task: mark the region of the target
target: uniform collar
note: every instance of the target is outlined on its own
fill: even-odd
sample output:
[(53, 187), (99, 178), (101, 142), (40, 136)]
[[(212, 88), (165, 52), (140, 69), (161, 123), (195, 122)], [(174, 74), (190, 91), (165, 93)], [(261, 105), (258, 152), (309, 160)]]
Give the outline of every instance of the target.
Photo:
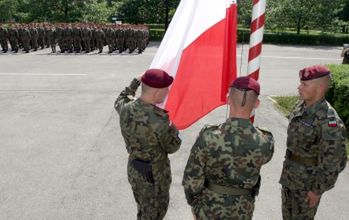
[(308, 107), (307, 108), (304, 103), (304, 114), (306, 116), (310, 116), (316, 114), (319, 110), (324, 108), (326, 105), (327, 104), (325, 99), (324, 98), (320, 100), (312, 105)]
[(246, 119), (238, 118), (230, 117), (232, 118), (228, 118), (226, 121), (226, 124), (231, 124), (237, 126), (245, 127), (249, 127), (252, 123), (251, 123), (250, 119)]
[(169, 112), (165, 110), (156, 106), (156, 105), (151, 104), (143, 101), (143, 100), (139, 98), (136, 100), (136, 104), (139, 105), (141, 105), (144, 109), (149, 111), (153, 111), (158, 114), (163, 115), (165, 115)]

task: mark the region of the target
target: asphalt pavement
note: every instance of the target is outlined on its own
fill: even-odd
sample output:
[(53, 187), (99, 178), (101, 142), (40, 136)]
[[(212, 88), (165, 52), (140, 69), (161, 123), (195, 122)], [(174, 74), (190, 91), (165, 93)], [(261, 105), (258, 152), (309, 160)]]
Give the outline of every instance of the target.
[[(136, 207), (126, 175), (127, 154), (118, 123), (118, 116), (113, 108), (113, 103), (118, 94), (132, 79), (148, 68), (159, 44), (152, 42), (143, 54), (110, 54), (106, 53), (76, 54), (52, 54), (49, 49), (42, 50), (28, 54), (0, 54), (0, 216), (0, 220), (83, 219), (114, 219), (127, 220), (136, 219)], [(256, 125), (269, 128), (273, 133), (276, 141), (273, 159), (262, 170), (262, 187), (256, 203), (254, 220), (281, 220), (281, 205), (279, 180), (285, 148), (287, 121), (275, 108), (268, 97), (272, 95), (295, 95), (298, 82), (298, 70), (306, 66), (316, 64), (341, 63), (340, 47), (320, 47), (264, 45), (260, 79), (262, 88), (261, 105), (256, 114)], [(170, 156), (172, 167), (173, 182), (171, 186), (171, 198), (166, 220), (191, 219), (190, 209), (185, 200), (181, 180), (190, 149), (202, 125), (223, 122), (226, 118), (227, 106), (222, 106), (209, 114), (189, 128), (182, 131), (183, 143), (179, 151)], [(349, 202), (349, 167), (340, 176), (334, 189), (323, 195), (316, 220), (345, 220), (349, 214), (348, 206)], [(238, 72), (242, 75), (246, 74), (247, 45), (238, 45)]]

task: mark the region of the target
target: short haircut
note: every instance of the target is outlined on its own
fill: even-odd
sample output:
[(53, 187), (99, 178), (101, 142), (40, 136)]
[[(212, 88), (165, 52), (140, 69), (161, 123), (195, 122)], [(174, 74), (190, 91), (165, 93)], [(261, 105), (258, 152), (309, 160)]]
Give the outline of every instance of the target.
[[(251, 90), (240, 90), (236, 88), (230, 88), (229, 95), (230, 100), (233, 106), (237, 108), (239, 107), (243, 107), (254, 108), (256, 102), (258, 98), (258, 94), (255, 91)], [(245, 96), (245, 102), (243, 106), (244, 99), (244, 95), (245, 95)], [(246, 93), (246, 96), (245, 94), (243, 93)]]

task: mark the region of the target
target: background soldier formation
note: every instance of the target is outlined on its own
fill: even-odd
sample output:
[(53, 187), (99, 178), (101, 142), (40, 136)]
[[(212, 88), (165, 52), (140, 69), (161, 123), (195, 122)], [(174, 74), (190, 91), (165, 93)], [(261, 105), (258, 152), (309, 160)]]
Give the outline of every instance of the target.
[(0, 44), (3, 52), (5, 53), (9, 51), (8, 42), (12, 51), (16, 53), (21, 49), (27, 53), (38, 50), (51, 47), (53, 53), (56, 53), (56, 46), (57, 44), (62, 54), (66, 52), (71, 53), (81, 53), (83, 52), (88, 53), (97, 50), (101, 53), (103, 52), (103, 47), (108, 45), (108, 53), (116, 52), (121, 53), (127, 51), (132, 54), (136, 49), (138, 53), (142, 53), (145, 49), (149, 42), (149, 30), (147, 26), (143, 25), (124, 25), (106, 24), (84, 23), (60, 23), (56, 24), (42, 23), (33, 23), (29, 24), (8, 24), (6, 25), (0, 24)]

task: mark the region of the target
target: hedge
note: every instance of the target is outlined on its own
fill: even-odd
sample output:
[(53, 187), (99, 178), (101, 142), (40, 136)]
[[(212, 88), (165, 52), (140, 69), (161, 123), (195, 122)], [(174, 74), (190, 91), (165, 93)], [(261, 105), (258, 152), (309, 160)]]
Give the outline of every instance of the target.
[[(280, 44), (306, 45), (316, 45), (341, 46), (345, 44), (349, 43), (349, 35), (342, 35), (338, 36), (331, 34), (306, 34), (286, 33), (288, 32), (282, 33), (277, 33), (265, 31), (263, 39), (263, 43)], [(160, 26), (150, 25), (150, 40), (155, 41), (160, 41), (163, 37), (165, 33), (164, 29)], [(250, 34), (248, 29), (238, 29), (238, 43), (248, 43), (249, 41)]]
[(333, 78), (333, 83), (332, 87), (329, 91), (326, 98), (332, 105), (336, 110), (339, 115), (342, 119), (346, 126), (349, 135), (349, 66), (348, 64), (340, 65), (331, 64), (327, 66), (330, 68)]
[[(327, 34), (326, 33), (320, 34), (310, 33), (312, 34), (300, 34), (284, 32), (277, 33), (265, 31), (263, 38), (264, 43), (279, 44), (283, 44), (306, 45), (318, 45), (325, 46), (323, 45), (332, 46), (341, 46), (346, 43), (349, 43), (349, 34), (345, 35), (341, 35)], [(249, 30), (243, 29), (238, 30), (238, 42), (242, 42), (247, 43), (249, 42), (249, 34), (250, 36)]]

